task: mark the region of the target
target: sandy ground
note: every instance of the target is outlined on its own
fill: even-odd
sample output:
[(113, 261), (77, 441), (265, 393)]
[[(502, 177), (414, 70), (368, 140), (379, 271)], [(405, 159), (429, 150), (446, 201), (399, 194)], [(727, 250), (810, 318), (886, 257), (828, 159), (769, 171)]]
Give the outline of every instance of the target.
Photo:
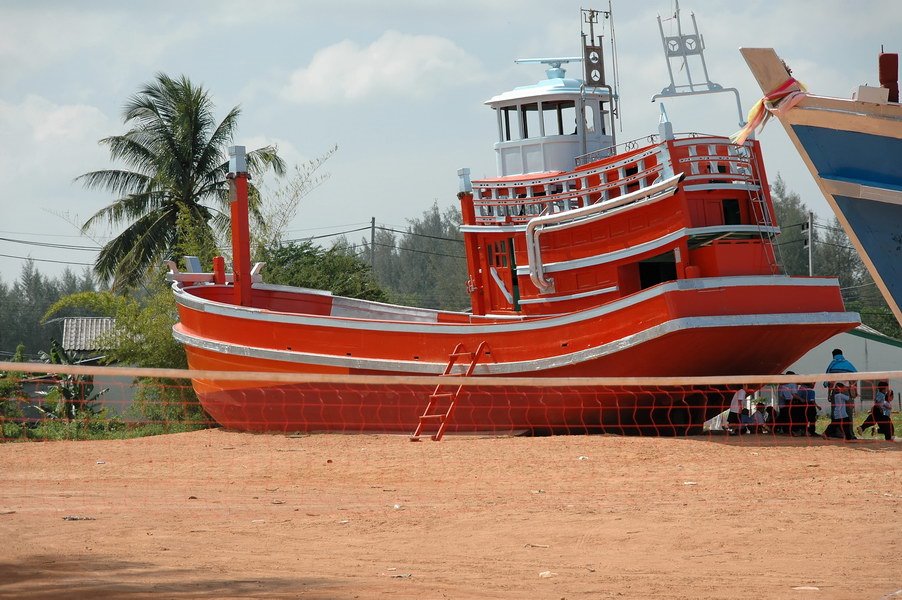
[(664, 439), (587, 436), (539, 438), (448, 437), (443, 442), (410, 443), (406, 437), (378, 435), (257, 435), (209, 431), (123, 441), (0, 444), (0, 596), (8, 598), (456, 598), (794, 598), (902, 598), (902, 444), (875, 441), (848, 443), (773, 437)]

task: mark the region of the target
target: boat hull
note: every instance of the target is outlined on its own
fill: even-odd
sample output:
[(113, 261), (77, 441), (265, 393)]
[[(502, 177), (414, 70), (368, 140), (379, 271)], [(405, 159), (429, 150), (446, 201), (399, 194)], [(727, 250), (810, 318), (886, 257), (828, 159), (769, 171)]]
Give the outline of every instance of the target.
[[(898, 321), (902, 324), (902, 162), (902, 106), (898, 103), (877, 103), (810, 95), (806, 95), (792, 109), (777, 112), (778, 117), (805, 163)], [(790, 75), (772, 48), (743, 48), (742, 53), (763, 91), (767, 93), (786, 81)]]
[[(738, 306), (740, 298), (754, 295), (755, 289), (723, 283), (700, 292), (676, 283), (616, 310), (582, 319), (560, 317), (558, 321), (469, 327), (493, 350), (488, 362), (480, 365), (486, 375), (493, 375), (493, 385), (463, 387), (446, 432), (560, 432), (591, 431), (671, 433), (697, 432), (704, 421), (723, 410), (732, 395), (727, 386), (699, 388), (680, 386), (646, 388), (579, 384), (580, 379), (598, 377), (734, 376), (781, 372), (811, 347), (858, 323), (855, 313), (692, 314), (689, 306)], [(384, 322), (357, 329), (358, 321), (317, 317), (315, 326), (298, 317), (277, 325), (259, 320), (260, 314), (248, 311), (242, 324), (240, 308), (211, 305), (205, 311), (183, 304), (175, 336), (185, 343), (191, 370), (404, 376), (405, 384), (337, 383), (294, 383), (194, 380), (194, 387), (204, 408), (217, 422), (230, 429), (253, 431), (326, 431), (413, 432), (435, 386), (416, 383), (419, 376), (442, 374), (448, 356), (425, 354), (427, 349), (447, 346), (446, 337), (461, 339), (461, 326), (447, 334), (448, 327)], [(754, 301), (759, 305), (807, 302), (825, 303), (823, 294), (836, 292), (836, 288), (806, 285), (785, 290), (786, 299), (772, 292)], [(559, 355), (562, 340), (573, 339), (567, 319), (589, 336), (579, 342), (587, 347), (570, 355), (542, 356), (542, 338), (556, 336)], [(262, 336), (272, 340), (276, 329), (318, 351), (305, 353), (296, 346), (289, 352), (259, 346)], [(413, 349), (397, 345), (406, 330), (423, 354), (417, 362), (402, 358)], [(523, 332), (536, 341), (521, 350), (532, 353), (532, 360), (510, 350)], [(573, 385), (542, 385), (542, 378), (573, 378)], [(510, 377), (531, 377), (530, 385), (496, 383)], [(625, 318), (638, 308), (646, 318)], [(654, 305), (661, 305), (661, 318), (656, 320)], [(257, 337), (239, 334), (255, 328)], [(838, 298), (826, 306), (842, 305)]]

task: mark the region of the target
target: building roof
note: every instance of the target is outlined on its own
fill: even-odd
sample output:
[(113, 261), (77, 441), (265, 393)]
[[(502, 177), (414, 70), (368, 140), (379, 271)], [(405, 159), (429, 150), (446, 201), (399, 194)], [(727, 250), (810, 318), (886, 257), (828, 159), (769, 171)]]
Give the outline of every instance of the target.
[(111, 331), (115, 325), (115, 319), (108, 317), (66, 317), (63, 322), (62, 347), (67, 351), (91, 352), (106, 349), (98, 347), (97, 338)]

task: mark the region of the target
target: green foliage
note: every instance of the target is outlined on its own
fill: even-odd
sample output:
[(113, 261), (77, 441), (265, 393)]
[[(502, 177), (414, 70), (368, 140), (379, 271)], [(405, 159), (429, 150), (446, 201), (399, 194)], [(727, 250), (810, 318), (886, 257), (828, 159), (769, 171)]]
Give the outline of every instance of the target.
[[(807, 275), (809, 271), (808, 260), (808, 252), (803, 243), (807, 236), (803, 234), (802, 226), (808, 222), (809, 216), (809, 210), (798, 193), (788, 190), (782, 177), (778, 174), (771, 187), (771, 193), (775, 211), (776, 220), (781, 229), (777, 244), (778, 254), (785, 273), (791, 275)], [(818, 229), (812, 232), (816, 248)]]
[(191, 386), (185, 386), (183, 381), (157, 378), (140, 378), (137, 383), (137, 389), (135, 398), (130, 409), (130, 416), (143, 421), (162, 425), (166, 427), (173, 423), (179, 423), (194, 429), (202, 429), (214, 424), (203, 410)]
[[(61, 375), (47, 374), (55, 382), (46, 396), (46, 404), (52, 408), (44, 408), (58, 418), (64, 417), (71, 420), (79, 413), (94, 414), (99, 410), (94, 403), (108, 390), (94, 391), (93, 376), (89, 375), (75, 375), (69, 374)], [(72, 365), (77, 361), (54, 340), (52, 340), (50, 353), (40, 352), (39, 355), (42, 361), (54, 365)]]
[[(116, 318), (115, 329), (97, 341), (106, 349), (106, 362), (141, 367), (187, 369), (186, 350), (173, 338), (172, 329), (177, 320), (177, 306), (173, 295), (167, 287), (161, 286), (150, 290), (142, 300), (109, 292), (84, 293), (63, 298), (48, 310), (45, 319), (70, 308), (90, 309), (101, 315)], [(132, 416), (140, 420), (162, 423), (181, 421), (188, 423), (198, 423), (194, 428), (206, 427), (209, 421), (190, 386), (177, 388), (173, 381), (153, 378), (139, 378), (136, 382), (136, 399), (132, 407)]]
[[(94, 214), (82, 227), (85, 232), (96, 224), (126, 225), (125, 230), (101, 249), (95, 264), (95, 272), (105, 280), (112, 280), (114, 288), (130, 288), (140, 284), (148, 271), (187, 246), (199, 243), (205, 249), (209, 241), (229, 230), (227, 148), (232, 142), (240, 111), (235, 106), (219, 124), (214, 117), (214, 107), (207, 91), (183, 76), (175, 79), (161, 73), (126, 102), (123, 122), (131, 127), (125, 134), (104, 138), (99, 142), (109, 148), (111, 159), (125, 164), (125, 168), (90, 172), (76, 178), (89, 188), (107, 190), (118, 197), (113, 203)], [(267, 146), (247, 154), (248, 171), (255, 176), (270, 167), (280, 175), (285, 169), (275, 147)], [(250, 191), (251, 216), (259, 220), (259, 194), (253, 186)]]
[(75, 294), (61, 299), (50, 307), (44, 315), (45, 320), (68, 309), (79, 308), (89, 310), (98, 315), (115, 318), (116, 324), (111, 332), (97, 340), (100, 345), (106, 348), (106, 362), (140, 367), (163, 368), (187, 368), (187, 360), (182, 346), (172, 337), (172, 327), (177, 319), (177, 309), (174, 297), (168, 288), (162, 286), (149, 290), (146, 297), (140, 300), (134, 297), (121, 295), (111, 292), (94, 292)]
[[(80, 277), (68, 270), (58, 277), (52, 278), (42, 275), (35, 266), (33, 261), (28, 260), (22, 266), (19, 278), (11, 285), (7, 285), (0, 281), (0, 355), (9, 356), (19, 349), (19, 359), (35, 359), (26, 355), (26, 349), (48, 348), (52, 338), (60, 339), (62, 334), (62, 322), (41, 323), (41, 317), (50, 305), (66, 294), (95, 289), (95, 283), (88, 270)], [(74, 315), (83, 314), (75, 311)]]
[(262, 258), (266, 263), (266, 279), (268, 283), (328, 290), (337, 295), (376, 301), (387, 301), (387, 296), (374, 279), (367, 264), (357, 257), (348, 245), (338, 244), (326, 250), (309, 242), (295, 243), (264, 249)]
[(409, 219), (406, 233), (397, 235), (393, 232), (382, 229), (376, 231), (374, 249), (366, 239), (361, 243), (365, 249), (361, 256), (369, 258), (374, 250), (374, 270), (378, 281), (390, 291), (393, 302), (437, 309), (461, 310), (469, 307), (469, 296), (466, 291), (467, 274), (465, 253), (460, 232), (461, 218), (459, 209), (452, 207), (443, 212), (435, 204), (419, 218)]

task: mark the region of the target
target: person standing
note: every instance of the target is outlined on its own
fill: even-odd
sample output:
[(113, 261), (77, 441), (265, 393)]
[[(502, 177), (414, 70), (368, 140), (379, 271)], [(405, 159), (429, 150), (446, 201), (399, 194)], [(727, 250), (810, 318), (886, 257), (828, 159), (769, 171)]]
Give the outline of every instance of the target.
[[(833, 419), (834, 431), (840, 434), (846, 440), (851, 440), (856, 439), (852, 431), (852, 422), (849, 413), (849, 405), (852, 401), (848, 393), (847, 386), (842, 382), (836, 382), (834, 387), (833, 396)], [(825, 432), (825, 437), (832, 437)]]
[[(778, 388), (777, 406), (778, 410), (775, 433), (791, 433), (794, 427), (798, 427), (798, 423), (793, 424), (795, 415), (793, 410), (798, 404), (798, 385), (794, 383), (781, 383)], [(795, 375), (794, 371), (787, 371), (785, 375)]]
[[(832, 359), (826, 368), (825, 372), (829, 374), (840, 373), (853, 373), (857, 372), (856, 367), (849, 361), (844, 356), (842, 349), (837, 348), (832, 351)], [(835, 424), (833, 420), (833, 416), (835, 412), (835, 404), (833, 398), (838, 382), (831, 384), (831, 382), (824, 382), (824, 386), (828, 388), (828, 400), (830, 404), (831, 422), (824, 432), (829, 436), (835, 435)], [(850, 389), (854, 382), (849, 382), (850, 388), (845, 391), (852, 402), (852, 407), (846, 407), (846, 411), (851, 422), (853, 415), (854, 399), (857, 395), (857, 384), (854, 390)]]
[(801, 383), (799, 386), (798, 395), (804, 404), (804, 424), (805, 422), (804, 434), (808, 436), (812, 436), (816, 435), (815, 429), (819, 410), (816, 400), (816, 393), (814, 387), (814, 383)]

